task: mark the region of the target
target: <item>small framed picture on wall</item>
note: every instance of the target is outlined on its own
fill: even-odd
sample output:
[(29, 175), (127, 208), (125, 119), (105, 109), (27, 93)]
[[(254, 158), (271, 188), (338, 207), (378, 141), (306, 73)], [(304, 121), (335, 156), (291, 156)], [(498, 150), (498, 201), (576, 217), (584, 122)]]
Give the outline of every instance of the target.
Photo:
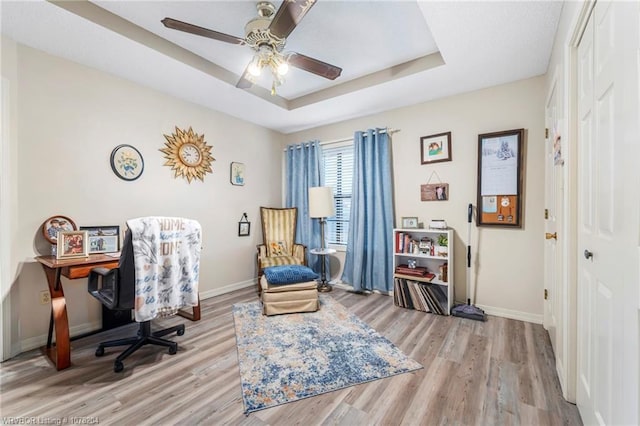
[(451, 132), (446, 132), (428, 136), (420, 137), (421, 145), (421, 164), (429, 164), (448, 161), (452, 161), (451, 146)]
[(233, 185), (240, 186), (244, 186), (245, 182), (245, 167), (244, 163), (232, 162), (230, 166), (230, 180)]
[(243, 213), (241, 219), (238, 223), (238, 236), (242, 237), (246, 236), (250, 236), (250, 223), (248, 219), (247, 213)]
[(425, 184), (421, 185), (421, 201), (445, 201), (449, 199), (449, 183), (436, 183), (434, 184)]

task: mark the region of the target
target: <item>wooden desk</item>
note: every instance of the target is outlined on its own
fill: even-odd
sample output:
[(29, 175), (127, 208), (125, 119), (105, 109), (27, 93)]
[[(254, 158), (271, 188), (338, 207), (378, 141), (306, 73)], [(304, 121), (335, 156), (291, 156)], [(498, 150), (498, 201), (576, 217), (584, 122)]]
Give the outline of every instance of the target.
[[(51, 312), (47, 343), (43, 350), (59, 371), (70, 366), (70, 342), (69, 327), (66, 303), (61, 280), (61, 275), (70, 279), (87, 278), (91, 269), (98, 267), (113, 268), (118, 267), (119, 259), (105, 254), (93, 254), (86, 258), (57, 259), (53, 256), (39, 256), (35, 258), (42, 266), (46, 276), (51, 298)], [(194, 321), (200, 320), (200, 305), (198, 299), (198, 305), (193, 308), (193, 313), (188, 313), (181, 311), (177, 314)], [(51, 342), (55, 327), (55, 345)]]

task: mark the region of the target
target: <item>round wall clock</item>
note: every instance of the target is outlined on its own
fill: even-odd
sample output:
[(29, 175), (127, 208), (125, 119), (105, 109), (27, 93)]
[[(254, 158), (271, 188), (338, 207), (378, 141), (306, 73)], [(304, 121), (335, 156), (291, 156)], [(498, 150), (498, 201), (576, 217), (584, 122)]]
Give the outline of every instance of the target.
[(135, 180), (141, 176), (144, 168), (144, 164), (143, 157), (137, 149), (130, 145), (122, 144), (113, 149), (110, 159), (111, 167), (114, 173), (121, 179), (129, 181)]
[(204, 142), (204, 135), (199, 135), (193, 132), (191, 127), (187, 130), (182, 130), (176, 127), (175, 132), (171, 136), (164, 135), (166, 140), (165, 147), (159, 150), (165, 154), (166, 161), (163, 165), (170, 166), (174, 172), (174, 178), (185, 177), (190, 184), (193, 179), (200, 179), (202, 182), (206, 173), (212, 173), (211, 163), (216, 160), (211, 155), (212, 147)]

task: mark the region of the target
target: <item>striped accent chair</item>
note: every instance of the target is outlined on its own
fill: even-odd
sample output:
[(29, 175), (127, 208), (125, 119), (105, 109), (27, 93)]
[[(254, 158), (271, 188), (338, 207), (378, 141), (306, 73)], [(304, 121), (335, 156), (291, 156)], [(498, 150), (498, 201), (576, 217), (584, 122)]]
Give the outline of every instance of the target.
[[(295, 243), (297, 216), (297, 208), (276, 208), (260, 207), (263, 236), (263, 244), (257, 245), (257, 259), (258, 283), (263, 273), (264, 268), (272, 266), (287, 265), (306, 265), (306, 246)], [(258, 284), (258, 292), (260, 292), (260, 285)]]

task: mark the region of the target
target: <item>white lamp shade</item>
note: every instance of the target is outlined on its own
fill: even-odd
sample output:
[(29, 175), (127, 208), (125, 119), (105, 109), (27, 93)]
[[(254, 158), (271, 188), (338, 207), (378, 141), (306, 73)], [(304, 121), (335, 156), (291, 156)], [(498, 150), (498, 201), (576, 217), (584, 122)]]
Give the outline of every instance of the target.
[(309, 190), (309, 215), (313, 218), (324, 218), (333, 216), (335, 212), (334, 208), (333, 187), (311, 187)]

